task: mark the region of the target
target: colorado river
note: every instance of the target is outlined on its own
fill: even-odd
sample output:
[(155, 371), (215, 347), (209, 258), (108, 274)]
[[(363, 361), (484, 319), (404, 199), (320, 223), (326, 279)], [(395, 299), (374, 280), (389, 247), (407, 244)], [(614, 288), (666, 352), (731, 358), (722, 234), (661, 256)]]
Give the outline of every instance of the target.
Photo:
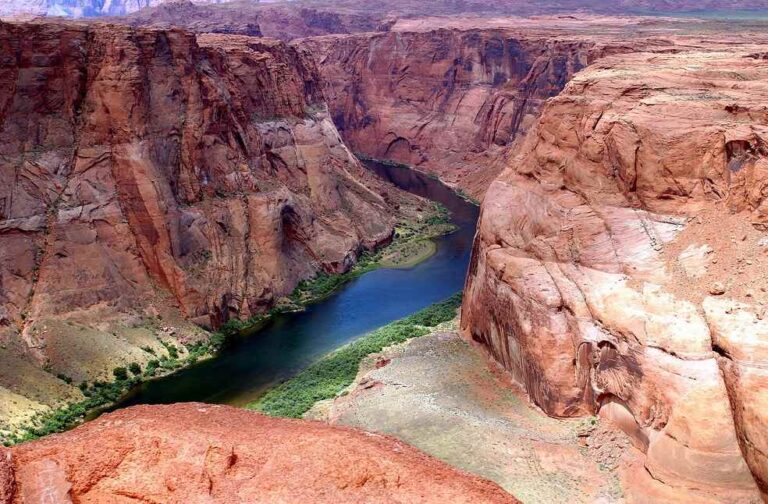
[(351, 281), (331, 296), (301, 312), (277, 315), (256, 333), (228, 344), (217, 356), (165, 377), (144, 383), (132, 391), (116, 408), (139, 404), (164, 404), (193, 401), (241, 406), (255, 399), (268, 387), (291, 376), (322, 355), (363, 335), (376, 328), (408, 315), (449, 296), (462, 288), (469, 260), (479, 209), (461, 198), (440, 182), (410, 169), (368, 162), (367, 167), (400, 188), (441, 203), (451, 211), (452, 220), (458, 227), (458, 231), (437, 239), (437, 252), (424, 262), (407, 269), (377, 269)]

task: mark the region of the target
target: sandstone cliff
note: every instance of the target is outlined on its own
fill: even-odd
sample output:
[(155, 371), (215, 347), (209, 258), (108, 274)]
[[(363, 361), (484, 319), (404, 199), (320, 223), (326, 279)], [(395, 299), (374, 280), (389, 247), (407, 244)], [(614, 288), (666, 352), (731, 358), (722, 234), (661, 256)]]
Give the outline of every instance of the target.
[(196, 502), (237, 503), (275, 503), (279, 502), (346, 503), (375, 502), (412, 503), (513, 503), (518, 502), (492, 483), (456, 470), (407, 445), (385, 436), (310, 422), (276, 419), (234, 408), (190, 403), (170, 406), (137, 407), (110, 414), (70, 432), (7, 450), (0, 449), (0, 499), (7, 504), (39, 502), (146, 503), (186, 504)]
[(116, 359), (143, 362), (154, 357), (142, 348), (162, 349), (157, 334), (169, 342), (203, 337), (186, 320), (214, 327), (232, 317), (245, 317), (263, 311), (316, 271), (343, 272), (355, 262), (358, 252), (390, 239), (394, 220), (392, 208), (375, 189), (381, 184), (364, 170), (343, 143), (327, 114), (314, 65), (303, 51), (266, 39), (211, 35), (198, 37), (181, 31), (137, 30), (119, 26), (59, 24), (0, 24), (0, 274), (0, 392), (10, 395), (0, 411), (29, 399), (51, 405), (56, 400), (35, 391), (42, 382), (25, 371), (29, 363), (78, 383), (110, 375)]
[(597, 413), (618, 422), (646, 455), (644, 466), (626, 476), (636, 502), (755, 502), (768, 493), (768, 324), (764, 318), (768, 279), (764, 274), (768, 184), (768, 69), (762, 47), (708, 44), (709, 50), (692, 48), (688, 41), (668, 54), (637, 53), (604, 58), (574, 77), (561, 94), (547, 103), (539, 121), (503, 174), (491, 185), (485, 199), (465, 292), (461, 325), (467, 336), (483, 344), (526, 390), (533, 402), (553, 417)]
[(319, 37), (299, 41), (296, 45), (308, 48), (315, 57), (327, 85), (326, 95), (335, 124), (351, 148), (372, 157), (400, 162), (440, 174), (449, 183), (460, 186), (480, 197), (501, 168), (497, 161), (505, 148), (524, 135), (534, 121), (544, 100), (559, 93), (574, 73), (586, 66), (595, 43), (576, 39), (524, 36), (501, 30), (441, 30)]

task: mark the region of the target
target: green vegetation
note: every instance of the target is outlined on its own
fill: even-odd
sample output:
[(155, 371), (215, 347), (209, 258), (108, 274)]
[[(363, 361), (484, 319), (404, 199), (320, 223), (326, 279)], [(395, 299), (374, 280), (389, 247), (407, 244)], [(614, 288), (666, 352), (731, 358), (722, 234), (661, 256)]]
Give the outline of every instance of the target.
[(124, 381), (128, 379), (128, 372), (126, 368), (124, 367), (117, 367), (113, 369), (113, 375), (117, 381)]
[[(95, 381), (91, 384), (84, 382), (79, 383), (78, 387), (85, 397), (82, 401), (64, 406), (57, 409), (36, 415), (29, 424), (18, 432), (3, 438), (3, 443), (7, 446), (30, 440), (69, 429), (81, 422), (88, 413), (105, 407), (116, 402), (133, 387), (145, 380), (154, 377), (160, 372), (172, 371), (181, 367), (185, 364), (179, 360), (179, 350), (174, 344), (162, 342), (168, 353), (159, 359), (153, 359), (149, 361), (143, 373), (139, 364), (135, 362), (130, 363), (127, 368), (120, 366), (112, 370), (114, 382)], [(215, 332), (209, 340), (188, 346), (187, 362), (203, 355), (215, 353), (223, 342), (224, 335)]]
[[(11, 436), (3, 443), (7, 446), (39, 438), (43, 436), (63, 431), (80, 422), (88, 412), (112, 403), (116, 401), (128, 390), (139, 381), (138, 377), (109, 383), (97, 381), (90, 386), (81, 382), (80, 388), (86, 398), (82, 401), (48, 412), (36, 416), (32, 421), (32, 425), (21, 432)], [(120, 369), (125, 370), (125, 368), (115, 368)]]
[(415, 314), (382, 327), (355, 341), (327, 355), (287, 381), (271, 389), (257, 401), (248, 405), (248, 409), (254, 409), (273, 416), (299, 418), (311, 408), (316, 402), (335, 397), (353, 382), (361, 361), (368, 355), (379, 352), (386, 347), (428, 334), (431, 328), (439, 324), (453, 319), (461, 302), (461, 295), (457, 294), (446, 300), (433, 305)]

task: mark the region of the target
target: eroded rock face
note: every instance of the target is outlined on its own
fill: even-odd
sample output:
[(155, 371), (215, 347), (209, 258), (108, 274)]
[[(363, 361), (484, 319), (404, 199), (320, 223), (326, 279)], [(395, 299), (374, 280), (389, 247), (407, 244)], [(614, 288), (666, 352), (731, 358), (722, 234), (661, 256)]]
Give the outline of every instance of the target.
[(596, 45), (590, 41), (521, 36), (502, 30), (436, 30), (420, 32), (405, 32), (319, 37), (297, 42), (312, 52), (328, 87), (326, 94), (334, 121), (348, 144), (355, 150), (372, 157), (400, 162), (438, 173), (447, 181), (481, 196), (501, 168), (498, 160), (503, 148), (523, 136), (534, 122), (545, 99), (558, 94), (574, 73), (586, 66)]
[(141, 323), (160, 314), (171, 338), (184, 341), (198, 336), (185, 319), (213, 327), (232, 317), (244, 317), (261, 312), (317, 271), (344, 272), (354, 263), (359, 252), (389, 239), (393, 228), (393, 209), (376, 191), (379, 183), (353, 158), (328, 116), (312, 61), (301, 51), (270, 40), (218, 35), (199, 36), (179, 31), (140, 30), (106, 25), (0, 24), (0, 221), (0, 358), (9, 349), (78, 382), (111, 373), (110, 355), (119, 355), (141, 362), (153, 357), (139, 348), (158, 345)]
[[(744, 291), (739, 283), (766, 282), (759, 265), (765, 254), (752, 256), (768, 217), (764, 193), (768, 185), (768, 69), (753, 47), (732, 51), (685, 50), (675, 54), (638, 53), (604, 58), (573, 78), (562, 94), (548, 102), (537, 125), (507, 169), (487, 191), (465, 293), (461, 324), (467, 336), (479, 341), (523, 385), (533, 401), (551, 416), (570, 416), (597, 413), (617, 421), (646, 455), (645, 465), (629, 478), (638, 495), (660, 502), (695, 496), (703, 501), (752, 502), (767, 493), (766, 396), (768, 337), (763, 329), (760, 295)], [(735, 285), (722, 296), (710, 297), (709, 287), (717, 281)], [(700, 249), (701, 260), (689, 260)]]
[(459, 471), (405, 444), (388, 437), (346, 428), (332, 427), (320, 423), (270, 418), (236, 408), (191, 403), (168, 406), (140, 406), (110, 414), (67, 433), (21, 445), (0, 456), (0, 496), (11, 496), (7, 503), (44, 502), (36, 499), (44, 490), (53, 502), (86, 502), (90, 503), (143, 502), (185, 503), (196, 502), (238, 503), (311, 502), (326, 503), (379, 502), (417, 503), (516, 503), (515, 499), (490, 482)]

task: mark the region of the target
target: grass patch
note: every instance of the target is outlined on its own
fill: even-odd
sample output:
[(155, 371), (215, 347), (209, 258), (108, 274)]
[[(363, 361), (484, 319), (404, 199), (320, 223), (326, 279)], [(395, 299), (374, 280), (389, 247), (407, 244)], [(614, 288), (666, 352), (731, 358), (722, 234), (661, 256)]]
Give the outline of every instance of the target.
[(361, 361), (368, 355), (379, 352), (386, 347), (428, 334), (432, 328), (439, 324), (453, 319), (461, 302), (461, 294), (457, 294), (444, 301), (430, 306), (408, 317), (388, 324), (325, 356), (292, 378), (271, 389), (258, 400), (249, 404), (246, 408), (256, 410), (272, 416), (299, 418), (311, 408), (316, 402), (335, 397), (352, 383), (357, 374)]

